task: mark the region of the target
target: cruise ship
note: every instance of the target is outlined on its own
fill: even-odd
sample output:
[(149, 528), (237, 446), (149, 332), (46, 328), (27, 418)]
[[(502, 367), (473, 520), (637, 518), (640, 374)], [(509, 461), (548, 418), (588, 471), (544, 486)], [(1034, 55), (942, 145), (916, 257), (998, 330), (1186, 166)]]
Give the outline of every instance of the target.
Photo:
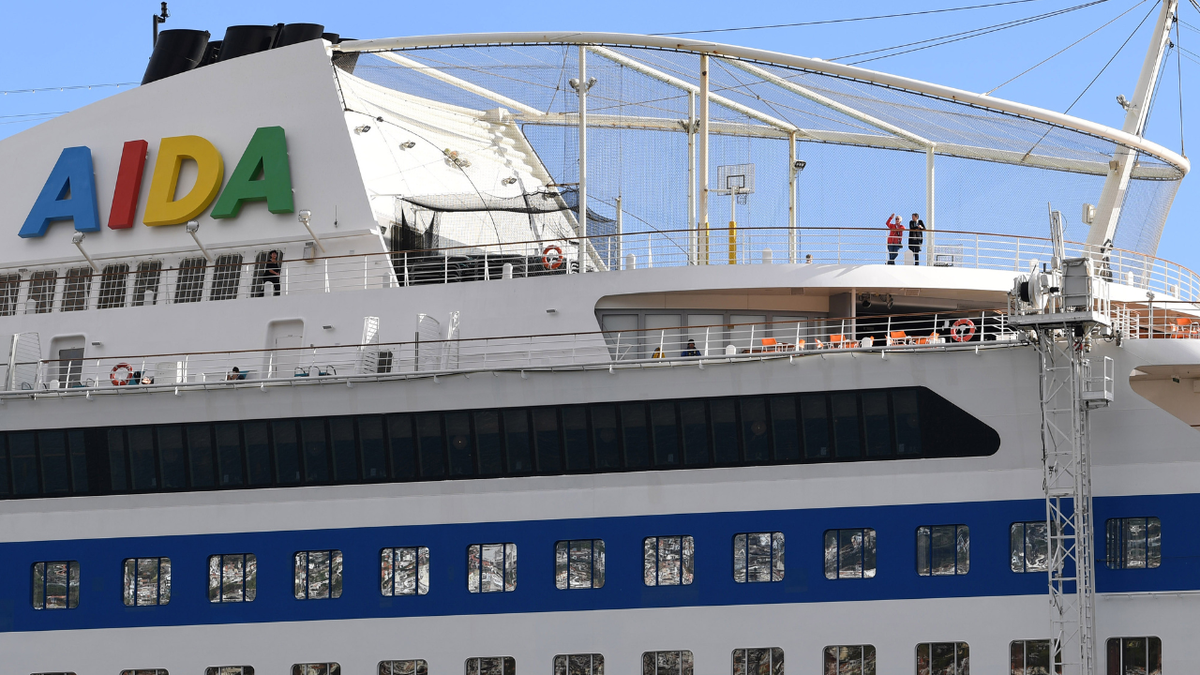
[(204, 30), (160, 32), (143, 84), (0, 140), (0, 331), (6, 347), (0, 396), (0, 644), (4, 673), (99, 675), (786, 675), (1136, 674), (1193, 673), (1200, 665), (1194, 630), (1200, 619), (1200, 455), (1200, 275), (1155, 254), (1188, 159), (1143, 135), (1179, 6), (1164, 0), (1121, 130), (1007, 100), (813, 58), (674, 37), (579, 32), (478, 34), (346, 40), (314, 24), (230, 27), (219, 41)]

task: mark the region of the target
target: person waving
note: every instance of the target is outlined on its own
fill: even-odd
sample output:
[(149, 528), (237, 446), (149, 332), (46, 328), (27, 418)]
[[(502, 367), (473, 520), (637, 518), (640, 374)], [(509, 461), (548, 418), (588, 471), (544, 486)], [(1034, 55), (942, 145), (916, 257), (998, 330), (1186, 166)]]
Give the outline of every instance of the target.
[(887, 247), (889, 255), (887, 265), (893, 265), (896, 258), (901, 247), (903, 234), (905, 228), (900, 218), (893, 212), (886, 222), (889, 231), (887, 241)]

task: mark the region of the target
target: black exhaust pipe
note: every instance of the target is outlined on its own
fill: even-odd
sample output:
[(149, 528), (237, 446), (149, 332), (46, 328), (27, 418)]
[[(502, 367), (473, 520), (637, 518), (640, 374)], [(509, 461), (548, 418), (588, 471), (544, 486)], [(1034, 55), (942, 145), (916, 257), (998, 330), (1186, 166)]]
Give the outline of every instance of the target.
[(303, 23), (291, 23), (285, 25), (279, 35), (274, 46), (277, 48), (321, 38), (324, 32), (324, 26), (319, 24)]
[(206, 31), (185, 29), (173, 29), (160, 32), (147, 66), (141, 84), (146, 84), (188, 71), (202, 64), (209, 42), (210, 33)]
[(259, 25), (253, 25), (231, 26), (227, 28), (217, 60), (223, 62), (230, 59), (271, 49), (275, 43), (283, 24), (269, 26)]

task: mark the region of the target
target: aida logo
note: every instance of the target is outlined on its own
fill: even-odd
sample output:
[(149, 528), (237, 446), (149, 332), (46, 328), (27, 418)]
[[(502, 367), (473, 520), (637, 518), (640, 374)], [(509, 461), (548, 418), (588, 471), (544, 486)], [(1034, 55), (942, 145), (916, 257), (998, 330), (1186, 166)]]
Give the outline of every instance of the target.
[[(141, 221), (148, 227), (181, 224), (194, 219), (212, 204), (211, 218), (236, 218), (245, 202), (265, 201), (268, 211), (275, 214), (292, 213), (294, 207), (286, 140), (282, 126), (257, 128), (223, 190), (224, 164), (221, 154), (211, 142), (199, 135), (162, 138)], [(85, 146), (64, 148), (18, 235), (24, 238), (45, 236), (50, 223), (72, 219), (76, 231), (98, 233), (101, 229), (91, 149)], [(144, 139), (124, 143), (107, 226), (115, 230), (133, 228), (149, 144)], [(195, 184), (185, 195), (177, 195), (177, 185), (183, 163), (188, 160), (195, 162), (197, 169)]]

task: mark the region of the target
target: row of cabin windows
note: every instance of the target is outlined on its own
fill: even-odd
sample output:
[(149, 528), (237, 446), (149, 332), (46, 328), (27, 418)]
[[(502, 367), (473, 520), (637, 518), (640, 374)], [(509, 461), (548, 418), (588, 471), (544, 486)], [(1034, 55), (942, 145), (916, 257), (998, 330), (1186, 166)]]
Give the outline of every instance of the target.
[[(226, 254), (217, 257), (212, 266), (212, 276), (208, 277), (209, 262), (203, 257), (185, 258), (176, 269), (173, 303), (199, 302), (204, 299), (206, 280), (208, 284), (209, 301), (237, 298), (244, 266), (242, 254)], [(154, 304), (159, 299), (165, 271), (160, 260), (139, 262), (132, 270), (127, 262), (107, 265), (100, 270), (96, 307), (101, 309)], [(60, 279), (58, 270), (40, 270), (32, 272), (26, 280), (19, 274), (0, 274), (0, 317), (18, 314), (22, 284), (27, 284), (25, 313), (47, 313), (53, 310)], [(62, 278), (61, 311), (77, 311), (89, 309), (93, 280), (96, 275), (90, 266), (68, 268)], [(270, 250), (257, 254), (250, 291), (252, 296), (261, 296), (268, 277), (267, 270)], [(278, 262), (270, 264), (278, 269)]]
[[(1106, 643), (1106, 675), (1162, 675), (1162, 647), (1160, 638), (1151, 636), (1109, 638)], [(929, 642), (916, 645), (914, 663), (917, 675), (968, 675), (970, 668), (970, 647), (966, 642)], [(877, 675), (876, 647), (868, 644), (827, 646), (822, 650), (821, 659), (824, 675)], [(1050, 640), (1015, 640), (1010, 643), (1010, 675), (1045, 675), (1062, 672), (1061, 654), (1055, 654), (1052, 661)], [(731, 655), (731, 675), (785, 675), (784, 650), (778, 647), (733, 649)], [(641, 660), (641, 675), (694, 675), (695, 667), (693, 653), (689, 650), (644, 651)], [(560, 654), (553, 657), (552, 666), (553, 675), (604, 675), (604, 655), (593, 654)], [(464, 675), (516, 675), (516, 661), (512, 656), (470, 657), (464, 662)], [(429, 675), (428, 663), (422, 659), (384, 661), (378, 662), (377, 675)], [(291, 675), (341, 675), (341, 666), (335, 662), (293, 664)], [(205, 675), (255, 675), (253, 666), (216, 666), (205, 669)], [(166, 669), (123, 670), (120, 675), (169, 675)], [(74, 673), (36, 673), (32, 675), (74, 675)]]
[[(970, 534), (967, 525), (919, 526), (916, 531), (916, 574), (923, 576), (958, 576), (970, 572)], [(827, 579), (870, 579), (877, 574), (876, 532), (869, 528), (832, 529), (824, 532), (824, 572)], [(781, 582), (785, 576), (785, 538), (783, 532), (749, 532), (733, 536), (732, 575), (737, 583)], [(1161, 560), (1161, 529), (1157, 518), (1109, 519), (1109, 568), (1126, 569), (1157, 567)], [(695, 541), (691, 535), (649, 536), (643, 540), (643, 579), (646, 586), (690, 585), (694, 580)], [(560, 589), (597, 589), (604, 586), (606, 561), (604, 540), (596, 539), (558, 541), (555, 546), (555, 586)], [(467, 550), (467, 586), (470, 593), (513, 592), (517, 585), (517, 548), (515, 543), (471, 544)], [(380, 591), (383, 596), (426, 595), (430, 584), (430, 554), (427, 546), (387, 547), (380, 551)], [(297, 551), (293, 558), (295, 599), (303, 600), (339, 598), (342, 594), (343, 554), (339, 550)], [(209, 602), (251, 602), (256, 598), (257, 560), (253, 553), (212, 555), (208, 558)], [(171, 561), (167, 557), (149, 557), (124, 560), (123, 598), (126, 606), (168, 605), (171, 595)], [(32, 567), (31, 596), (34, 609), (70, 609), (79, 605), (80, 567), (77, 561), (36, 562)], [(1046, 572), (1050, 558), (1045, 523), (1021, 523), (1010, 525), (1010, 556), (1014, 573)]]
[(1000, 439), (994, 430), (926, 388), (914, 388), (476, 410), (36, 431), (0, 432), (0, 498), (8, 498), (454, 479), (942, 457), (987, 456), (997, 451)]

